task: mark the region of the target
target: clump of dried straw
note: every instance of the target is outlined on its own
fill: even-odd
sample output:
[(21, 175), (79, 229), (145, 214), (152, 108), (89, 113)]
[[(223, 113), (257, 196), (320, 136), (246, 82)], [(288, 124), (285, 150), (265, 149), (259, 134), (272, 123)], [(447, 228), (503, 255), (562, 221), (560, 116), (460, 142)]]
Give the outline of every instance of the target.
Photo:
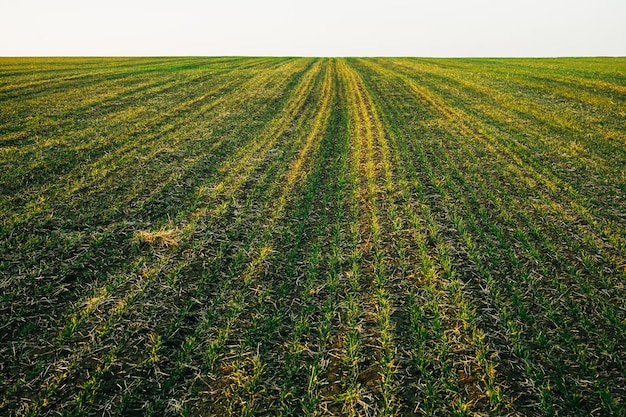
[(178, 246), (179, 242), (179, 231), (175, 229), (161, 229), (157, 231), (148, 231), (142, 230), (135, 232), (134, 240), (139, 243), (144, 243), (161, 248), (168, 248)]

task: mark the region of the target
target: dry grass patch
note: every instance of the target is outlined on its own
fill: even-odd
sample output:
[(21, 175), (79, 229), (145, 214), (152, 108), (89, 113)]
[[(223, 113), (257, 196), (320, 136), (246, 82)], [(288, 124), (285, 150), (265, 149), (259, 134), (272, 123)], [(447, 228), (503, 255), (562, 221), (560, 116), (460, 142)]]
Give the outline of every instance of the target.
[(138, 243), (143, 243), (160, 248), (169, 248), (178, 246), (180, 238), (180, 232), (176, 229), (167, 229), (163, 228), (157, 231), (148, 231), (142, 230), (135, 232), (134, 240)]

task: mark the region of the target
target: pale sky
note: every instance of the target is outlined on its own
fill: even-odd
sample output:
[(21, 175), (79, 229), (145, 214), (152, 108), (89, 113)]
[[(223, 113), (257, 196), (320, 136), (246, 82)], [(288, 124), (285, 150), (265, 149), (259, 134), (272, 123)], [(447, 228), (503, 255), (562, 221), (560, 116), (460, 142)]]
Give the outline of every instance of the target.
[(626, 0), (416, 0), (318, 0), (314, 2), (278, 0), (230, 0), (212, 1), (188, 0), (0, 0), (0, 56), (95, 56), (160, 55), (349, 56), (493, 57), (498, 56), (626, 56)]

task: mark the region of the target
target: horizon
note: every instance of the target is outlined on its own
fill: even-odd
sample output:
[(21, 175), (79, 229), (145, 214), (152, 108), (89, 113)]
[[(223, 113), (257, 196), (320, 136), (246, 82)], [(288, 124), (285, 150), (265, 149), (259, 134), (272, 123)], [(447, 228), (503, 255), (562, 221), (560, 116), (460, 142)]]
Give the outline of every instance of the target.
[(0, 55), (0, 59), (96, 59), (115, 59), (138, 58), (285, 58), (304, 59), (308, 58), (313, 59), (413, 59), (436, 60), (536, 60), (587, 59), (617, 59), (626, 58), (626, 55), (593, 55), (549, 56), (419, 56), (415, 55), (393, 56), (379, 56), (357, 55), (335, 56), (293, 55)]

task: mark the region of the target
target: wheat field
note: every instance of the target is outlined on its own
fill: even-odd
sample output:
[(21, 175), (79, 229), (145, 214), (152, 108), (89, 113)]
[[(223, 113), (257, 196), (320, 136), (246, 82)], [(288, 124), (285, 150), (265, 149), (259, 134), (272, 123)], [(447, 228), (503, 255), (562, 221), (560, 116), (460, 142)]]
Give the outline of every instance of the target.
[(626, 413), (626, 58), (543, 59), (287, 58), (190, 57), (186, 58), (0, 58), (0, 414), (12, 416), (210, 416), (443, 416), (618, 416)]

